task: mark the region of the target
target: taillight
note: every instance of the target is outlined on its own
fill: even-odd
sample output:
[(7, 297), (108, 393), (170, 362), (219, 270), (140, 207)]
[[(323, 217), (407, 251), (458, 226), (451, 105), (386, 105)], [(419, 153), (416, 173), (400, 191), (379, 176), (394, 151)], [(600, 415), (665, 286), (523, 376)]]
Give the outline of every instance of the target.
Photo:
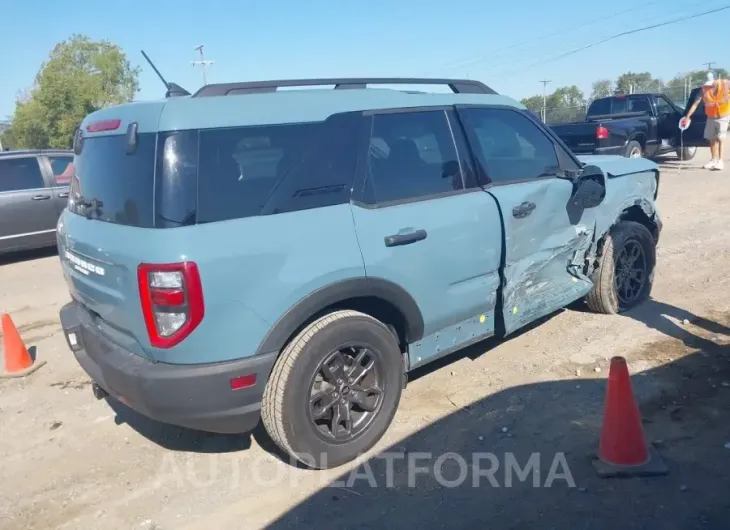
[(599, 125), (596, 130), (596, 138), (599, 139), (606, 139), (609, 137), (609, 133), (608, 129), (601, 125)]
[(143, 314), (151, 345), (158, 348), (170, 348), (184, 340), (202, 321), (204, 314), (204, 306), (202, 286), (197, 265), (193, 262), (184, 262), (171, 264), (140, 264), (138, 268), (138, 284)]

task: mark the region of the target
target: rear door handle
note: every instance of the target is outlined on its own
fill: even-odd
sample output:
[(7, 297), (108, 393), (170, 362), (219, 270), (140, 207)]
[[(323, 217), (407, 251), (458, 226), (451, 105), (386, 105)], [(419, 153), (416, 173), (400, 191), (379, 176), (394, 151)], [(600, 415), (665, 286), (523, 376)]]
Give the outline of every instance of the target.
[(384, 237), (385, 246), (388, 247), (399, 246), (411, 244), (426, 239), (427, 235), (426, 230), (421, 229), (405, 234), (397, 234)]
[(50, 195), (34, 195), (31, 200), (38, 201), (42, 200), (46, 200), (50, 199)]
[(512, 211), (513, 217), (518, 218), (524, 218), (530, 215), (536, 207), (535, 203), (526, 201), (519, 205), (514, 207)]
[(62, 192), (58, 194), (59, 198), (68, 198), (69, 196), (69, 192)]

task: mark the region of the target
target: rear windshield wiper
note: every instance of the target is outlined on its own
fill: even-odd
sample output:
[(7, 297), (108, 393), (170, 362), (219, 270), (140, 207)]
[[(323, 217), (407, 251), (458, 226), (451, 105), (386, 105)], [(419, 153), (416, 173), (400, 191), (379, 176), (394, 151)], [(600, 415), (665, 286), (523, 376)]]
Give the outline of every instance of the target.
[(103, 201), (95, 198), (86, 198), (80, 195), (75, 201), (77, 205), (83, 209), (82, 215), (91, 220), (92, 214), (96, 214), (97, 217), (101, 215), (101, 209), (103, 206)]

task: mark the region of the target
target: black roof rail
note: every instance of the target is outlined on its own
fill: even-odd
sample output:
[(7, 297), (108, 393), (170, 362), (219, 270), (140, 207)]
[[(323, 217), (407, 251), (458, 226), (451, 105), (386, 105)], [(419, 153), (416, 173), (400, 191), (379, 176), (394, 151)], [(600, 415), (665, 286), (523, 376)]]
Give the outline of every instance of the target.
[(201, 97), (246, 94), (266, 92), (273, 92), (282, 87), (298, 87), (334, 85), (335, 89), (361, 89), (373, 84), (386, 85), (447, 85), (455, 93), (484, 94), (497, 94), (493, 89), (481, 82), (473, 80), (420, 78), (326, 78), (318, 79), (278, 80), (212, 84), (206, 85), (199, 89), (192, 97)]

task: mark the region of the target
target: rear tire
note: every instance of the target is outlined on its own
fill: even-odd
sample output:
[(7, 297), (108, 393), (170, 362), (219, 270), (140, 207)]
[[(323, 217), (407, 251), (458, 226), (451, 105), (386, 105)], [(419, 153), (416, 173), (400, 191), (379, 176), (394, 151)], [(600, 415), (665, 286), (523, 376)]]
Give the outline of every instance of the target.
[(636, 141), (630, 141), (626, 147), (625, 156), (629, 158), (643, 158), (643, 151), (642, 147), (640, 143)]
[(594, 312), (606, 314), (616, 314), (633, 308), (647, 300), (650, 296), (653, 283), (656, 260), (656, 243), (650, 231), (642, 224), (631, 221), (622, 221), (613, 227), (605, 239), (598, 265), (592, 276), (594, 288), (586, 297), (587, 306)]
[(688, 161), (693, 159), (697, 152), (697, 147), (685, 147), (683, 148), (677, 149), (677, 157), (684, 161)]
[(262, 421), (268, 433), (276, 444), (293, 458), (312, 468), (321, 469), (334, 468), (353, 460), (378, 442), (391, 423), (399, 403), (405, 377), (401, 351), (396, 338), (385, 324), (366, 314), (349, 310), (334, 312), (319, 318), (304, 329), (288, 344), (275, 364), (265, 389), (262, 401)]

